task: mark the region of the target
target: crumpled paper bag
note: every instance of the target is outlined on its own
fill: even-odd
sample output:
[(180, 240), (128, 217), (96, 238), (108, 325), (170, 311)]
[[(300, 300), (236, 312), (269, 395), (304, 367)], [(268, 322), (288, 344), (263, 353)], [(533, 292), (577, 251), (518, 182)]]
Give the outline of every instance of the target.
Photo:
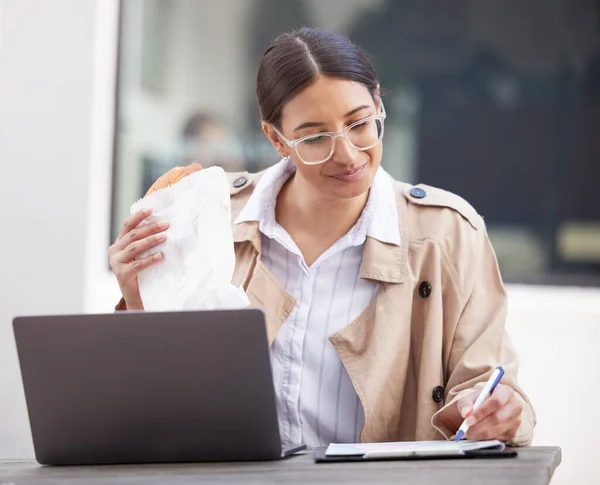
[(143, 258), (162, 251), (164, 257), (158, 262), (139, 273), (138, 280), (141, 297), (146, 311), (204, 310), (241, 308), (249, 305), (249, 301), (243, 289), (233, 286), (231, 282), (235, 266), (235, 256), (231, 222), (230, 191), (228, 179), (223, 169), (219, 167), (211, 167), (190, 174), (171, 186), (160, 189), (133, 204), (130, 210), (132, 214), (143, 209), (152, 209), (152, 213), (143, 224), (159, 221), (168, 221), (167, 240), (163, 243), (139, 256)]

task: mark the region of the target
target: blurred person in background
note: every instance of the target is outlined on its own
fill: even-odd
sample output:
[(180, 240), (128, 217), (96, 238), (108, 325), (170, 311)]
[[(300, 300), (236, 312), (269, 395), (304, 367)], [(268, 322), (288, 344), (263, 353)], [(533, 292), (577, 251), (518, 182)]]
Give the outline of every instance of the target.
[(173, 165), (189, 164), (195, 161), (201, 160), (205, 166), (218, 165), (222, 167), (227, 171), (238, 171), (243, 168), (244, 162), (238, 140), (233, 131), (221, 117), (209, 113), (197, 112), (187, 118), (181, 133), (180, 160)]
[[(468, 439), (498, 439), (517, 446), (531, 443), (535, 418), (530, 402), (517, 382), (518, 360), (505, 330), (506, 294), (483, 220), (466, 201), (449, 192), (423, 185), (414, 187), (394, 180), (380, 167), (386, 114), (376, 74), (366, 54), (346, 38), (331, 31), (304, 28), (277, 37), (263, 54), (258, 71), (256, 88), (264, 135), (281, 155), (281, 161), (259, 174), (231, 174), (232, 225), (237, 257), (233, 284), (243, 285), (253, 305), (264, 308), (283, 444), (300, 442), (312, 447), (338, 442), (450, 439), (466, 417), (470, 425)], [(160, 264), (161, 254), (140, 260), (140, 254), (166, 240), (168, 224), (139, 225), (149, 214), (137, 213), (128, 218), (108, 254), (124, 297), (116, 309), (143, 310), (136, 274), (153, 264)], [(499, 364), (507, 370), (503, 381), (476, 412), (472, 406), (484, 383)]]
[(227, 171), (239, 171), (245, 166), (245, 160), (243, 153), (243, 147), (239, 139), (225, 121), (219, 116), (206, 112), (196, 111), (186, 118), (178, 138), (165, 156), (154, 153), (145, 154), (143, 158), (141, 197), (149, 189), (158, 177), (171, 168), (182, 165), (188, 165), (200, 159), (205, 167), (215, 165), (220, 166)]

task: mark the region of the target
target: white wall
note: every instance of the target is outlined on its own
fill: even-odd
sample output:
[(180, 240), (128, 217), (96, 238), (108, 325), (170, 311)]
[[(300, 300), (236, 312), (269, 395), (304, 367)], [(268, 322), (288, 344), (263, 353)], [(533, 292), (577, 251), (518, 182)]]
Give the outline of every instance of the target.
[(2, 185), (0, 192), (1, 213), (0, 270), (0, 457), (31, 456), (32, 450), (27, 433), (27, 420), (12, 332), (12, 317), (18, 314), (75, 312), (84, 310), (84, 270), (86, 239), (87, 194), (90, 171), (90, 154), (95, 18), (95, 2), (78, 0), (3, 0), (2, 5), (2, 49), (0, 53), (0, 162)]
[[(3, 14), (2, 49), (0, 53), (0, 165), (4, 183), (0, 196), (3, 218), (0, 276), (0, 458), (32, 457), (32, 449), (10, 321), (16, 314), (92, 311), (110, 311), (118, 291), (105, 266), (109, 221), (116, 20), (116, 0), (36, 0), (0, 0)], [(539, 417), (535, 445), (560, 445), (564, 450), (563, 463), (557, 473), (554, 484), (594, 484), (600, 471), (593, 444), (600, 424), (596, 408), (600, 398), (600, 387), (595, 384), (595, 372), (600, 369), (597, 345), (600, 340), (600, 289), (552, 288), (509, 286), (509, 329), (522, 359), (521, 380), (533, 401)]]
[(596, 484), (600, 482), (600, 461), (598, 457), (597, 437), (600, 430), (600, 414), (597, 407), (600, 402), (600, 389), (597, 376), (600, 371), (600, 289), (515, 286), (509, 286), (509, 310), (507, 326), (521, 359), (520, 380), (532, 401), (537, 413), (538, 422), (534, 437), (534, 445), (559, 445), (563, 451), (563, 462), (558, 470), (553, 484)]

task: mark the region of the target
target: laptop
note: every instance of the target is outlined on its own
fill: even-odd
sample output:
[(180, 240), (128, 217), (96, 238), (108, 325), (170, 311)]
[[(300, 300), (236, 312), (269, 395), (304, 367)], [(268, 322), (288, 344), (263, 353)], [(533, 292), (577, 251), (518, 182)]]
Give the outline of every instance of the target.
[(20, 317), (14, 318), (13, 325), (36, 457), (39, 464), (54, 465), (197, 462), (222, 461), (275, 460), (306, 448), (300, 445), (282, 450), (266, 333), (264, 313), (258, 309), (192, 312), (119, 312), (114, 314)]

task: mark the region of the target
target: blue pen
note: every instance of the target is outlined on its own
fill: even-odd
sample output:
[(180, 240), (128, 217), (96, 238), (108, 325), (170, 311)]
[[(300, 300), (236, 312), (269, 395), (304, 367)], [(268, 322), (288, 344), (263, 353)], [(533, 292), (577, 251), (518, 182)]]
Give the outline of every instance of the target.
[[(502, 366), (498, 366), (494, 371), (482, 390), (474, 404), (473, 411), (476, 411), (493, 391), (496, 387), (500, 381), (504, 374), (504, 370)], [(466, 423), (466, 419), (465, 419), (457, 432), (455, 440), (458, 441), (462, 439), (466, 434), (469, 428), (469, 427)]]

